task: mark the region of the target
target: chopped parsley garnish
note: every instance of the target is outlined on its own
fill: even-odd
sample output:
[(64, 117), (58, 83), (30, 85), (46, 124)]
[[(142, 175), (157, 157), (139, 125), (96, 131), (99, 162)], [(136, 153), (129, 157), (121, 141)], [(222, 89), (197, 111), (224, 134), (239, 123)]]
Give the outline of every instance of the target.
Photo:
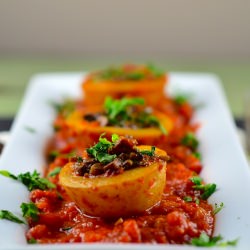
[(208, 199), (216, 190), (216, 184), (212, 183), (214, 184), (205, 184), (207, 185), (202, 184), (202, 179), (198, 176), (193, 176), (195, 177), (191, 177), (190, 179), (195, 185), (192, 187), (197, 190), (201, 190), (202, 191), (201, 198), (204, 200)]
[(25, 174), (20, 174), (16, 176), (5, 170), (0, 170), (0, 174), (4, 176), (18, 181), (22, 183), (27, 187), (29, 191), (31, 191), (35, 189), (39, 189), (43, 190), (55, 188), (56, 186), (47, 179), (45, 178), (41, 178), (39, 173), (35, 170), (32, 174), (29, 172), (23, 173)]
[(186, 134), (181, 140), (181, 144), (186, 146), (192, 149), (192, 150), (196, 150), (199, 144), (199, 142), (195, 136), (192, 132), (190, 132)]
[(139, 153), (150, 156), (154, 156), (155, 155), (155, 151), (156, 147), (155, 146), (151, 146), (151, 150), (140, 150)]
[(236, 246), (238, 239), (231, 241), (221, 242), (223, 238), (219, 235), (220, 236), (210, 237), (205, 233), (201, 233), (199, 237), (195, 238), (192, 238), (190, 243), (192, 244), (190, 245), (205, 247), (222, 246)]
[(124, 124), (129, 123), (138, 125), (140, 127), (149, 127), (153, 126), (155, 127), (159, 127), (163, 134), (167, 134), (167, 132), (164, 126), (160, 123), (159, 119), (150, 113), (148, 113), (144, 111), (135, 112), (132, 107), (134, 107), (146, 104), (143, 98), (123, 98), (119, 100), (113, 99), (111, 97), (107, 97), (105, 101), (104, 106), (105, 112), (108, 120), (108, 124), (110, 125), (119, 126), (124, 126)]
[(112, 137), (112, 141), (108, 141), (107, 139), (102, 137), (104, 135), (101, 135), (99, 139), (99, 142), (92, 147), (86, 149), (87, 153), (91, 156), (95, 158), (98, 162), (103, 163), (108, 163), (112, 161), (117, 157), (116, 154), (109, 154), (108, 151), (114, 144), (118, 139), (117, 140), (117, 135), (113, 135)]
[(123, 98), (119, 100), (112, 99), (111, 97), (107, 97), (105, 100), (104, 106), (107, 116), (108, 119), (111, 124), (116, 124), (118, 119), (127, 120), (129, 117), (129, 115), (127, 111), (127, 108), (133, 106), (140, 105), (144, 105), (145, 103), (144, 99), (142, 98)]
[(61, 167), (55, 167), (50, 173), (49, 171), (48, 177), (53, 177), (59, 174), (61, 170)]
[(6, 210), (0, 210), (0, 219), (3, 219), (7, 220), (20, 224), (25, 224), (25, 222), (24, 221), (20, 219), (12, 213)]
[(220, 212), (224, 207), (224, 203), (222, 201), (219, 206), (216, 202), (215, 205), (215, 210), (214, 208), (213, 213), (214, 215)]
[(29, 203), (22, 203), (20, 207), (21, 207), (23, 215), (23, 217), (27, 219), (27, 218), (31, 218), (33, 221), (37, 221), (39, 218), (39, 211), (35, 204), (31, 202)]

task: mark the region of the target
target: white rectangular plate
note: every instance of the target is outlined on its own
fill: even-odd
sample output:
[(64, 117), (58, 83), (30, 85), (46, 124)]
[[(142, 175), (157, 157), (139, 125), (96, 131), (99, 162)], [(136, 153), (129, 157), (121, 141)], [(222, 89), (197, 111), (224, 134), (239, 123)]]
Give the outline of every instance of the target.
[[(165, 90), (171, 93), (178, 91), (192, 94), (194, 102), (203, 105), (196, 111), (195, 120), (200, 121), (202, 126), (198, 133), (201, 144), (200, 148), (203, 158), (204, 168), (201, 175), (208, 182), (212, 182), (218, 184), (218, 190), (208, 201), (213, 204), (223, 202), (226, 206), (217, 216), (215, 230), (215, 235), (221, 234), (227, 240), (239, 239), (236, 249), (247, 248), (250, 244), (250, 174), (247, 162), (238, 140), (232, 118), (230, 114), (218, 79), (212, 74), (197, 74), (171, 73), (169, 83)], [(45, 162), (43, 152), (46, 142), (52, 134), (52, 122), (55, 116), (54, 111), (49, 101), (59, 102), (66, 97), (78, 98), (82, 95), (80, 87), (84, 74), (80, 73), (68, 73), (66, 74), (43, 74), (35, 76), (32, 80), (27, 91), (23, 104), (12, 128), (11, 138), (0, 159), (0, 169), (7, 169), (15, 174), (36, 169), (42, 173)], [(0, 220), (0, 249), (61, 249), (108, 249), (112, 250), (119, 249), (163, 249), (167, 250), (174, 249), (199, 249), (199, 247), (171, 245), (113, 244), (83, 244), (39, 245), (27, 245), (24, 234), (27, 229), (24, 225), (20, 225), (4, 220)], [(24, 186), (0, 175), (0, 209), (6, 209), (20, 215), (20, 203), (28, 201), (28, 192)], [(36, 133), (30, 133), (25, 127), (31, 127), (35, 129)]]

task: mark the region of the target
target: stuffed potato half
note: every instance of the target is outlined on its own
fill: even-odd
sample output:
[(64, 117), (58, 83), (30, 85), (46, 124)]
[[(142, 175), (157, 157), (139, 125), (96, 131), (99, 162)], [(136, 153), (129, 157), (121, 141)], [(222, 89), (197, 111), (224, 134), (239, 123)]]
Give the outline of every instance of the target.
[[(160, 201), (166, 181), (166, 162), (159, 159), (151, 163), (145, 167), (140, 167), (125, 171), (121, 174), (107, 177), (103, 176), (92, 178), (87, 178), (80, 176), (74, 175), (74, 163), (68, 163), (62, 170), (60, 174), (60, 183), (74, 202), (82, 209), (84, 213), (94, 216), (107, 217), (117, 217), (138, 214), (148, 209)], [(165, 151), (156, 148), (155, 153), (156, 157), (167, 156)], [(152, 146), (138, 146), (138, 150), (149, 150)]]

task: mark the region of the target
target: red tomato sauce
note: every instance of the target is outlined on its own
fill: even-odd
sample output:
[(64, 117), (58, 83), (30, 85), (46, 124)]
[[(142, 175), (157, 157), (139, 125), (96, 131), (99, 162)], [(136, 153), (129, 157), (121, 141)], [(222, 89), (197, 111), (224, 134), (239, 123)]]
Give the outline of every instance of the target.
[[(188, 132), (194, 132), (194, 134), (200, 125), (192, 123), (193, 111), (192, 107), (188, 103), (180, 104), (176, 104), (172, 99), (168, 98), (162, 101), (161, 110), (167, 114), (174, 122), (174, 127), (167, 137), (155, 146), (166, 150), (171, 159), (167, 165), (166, 180), (166, 185), (161, 201), (153, 207), (141, 214), (128, 217), (109, 219), (91, 217), (86, 215), (72, 202), (58, 182), (58, 174), (49, 178), (49, 180), (57, 185), (57, 189), (44, 191), (40, 190), (35, 190), (30, 193), (30, 200), (35, 203), (41, 213), (38, 221), (30, 221), (30, 227), (26, 235), (28, 240), (34, 239), (39, 243), (91, 242), (155, 243), (178, 244), (189, 243), (192, 237), (198, 237), (203, 232), (212, 237), (214, 226), (215, 218), (213, 214), (213, 208), (207, 201), (200, 198), (200, 191), (193, 188), (193, 184), (190, 178), (195, 175), (199, 174), (202, 168), (201, 161), (194, 154), (193, 150), (181, 143), (181, 139)], [(45, 170), (45, 176), (58, 166), (63, 167), (68, 161), (67, 154), (73, 151), (79, 153), (83, 150), (85, 138), (77, 141), (73, 133), (70, 137), (59, 131), (54, 134), (47, 151), (58, 150), (60, 153), (53, 161), (49, 163)], [(56, 119), (54, 124), (64, 127), (63, 118), (59, 115)], [(189, 197), (190, 201), (186, 201), (184, 197)]]

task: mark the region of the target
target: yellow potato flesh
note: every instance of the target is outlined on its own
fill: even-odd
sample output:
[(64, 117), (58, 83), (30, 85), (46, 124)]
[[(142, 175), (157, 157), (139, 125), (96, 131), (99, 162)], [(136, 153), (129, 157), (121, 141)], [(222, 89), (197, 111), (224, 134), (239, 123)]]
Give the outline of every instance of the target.
[[(68, 163), (62, 170), (59, 177), (60, 183), (74, 202), (82, 209), (84, 213), (94, 216), (107, 217), (114, 217), (138, 214), (148, 209), (160, 201), (166, 181), (166, 162), (158, 160), (146, 167), (141, 167), (130, 170), (124, 171), (124, 173), (114, 176), (107, 177), (99, 176), (101, 177), (88, 178), (80, 176), (76, 176), (74, 173), (74, 163)], [(156, 148), (156, 154), (165, 156), (166, 152)], [(139, 150), (150, 150), (152, 146), (139, 146)]]

